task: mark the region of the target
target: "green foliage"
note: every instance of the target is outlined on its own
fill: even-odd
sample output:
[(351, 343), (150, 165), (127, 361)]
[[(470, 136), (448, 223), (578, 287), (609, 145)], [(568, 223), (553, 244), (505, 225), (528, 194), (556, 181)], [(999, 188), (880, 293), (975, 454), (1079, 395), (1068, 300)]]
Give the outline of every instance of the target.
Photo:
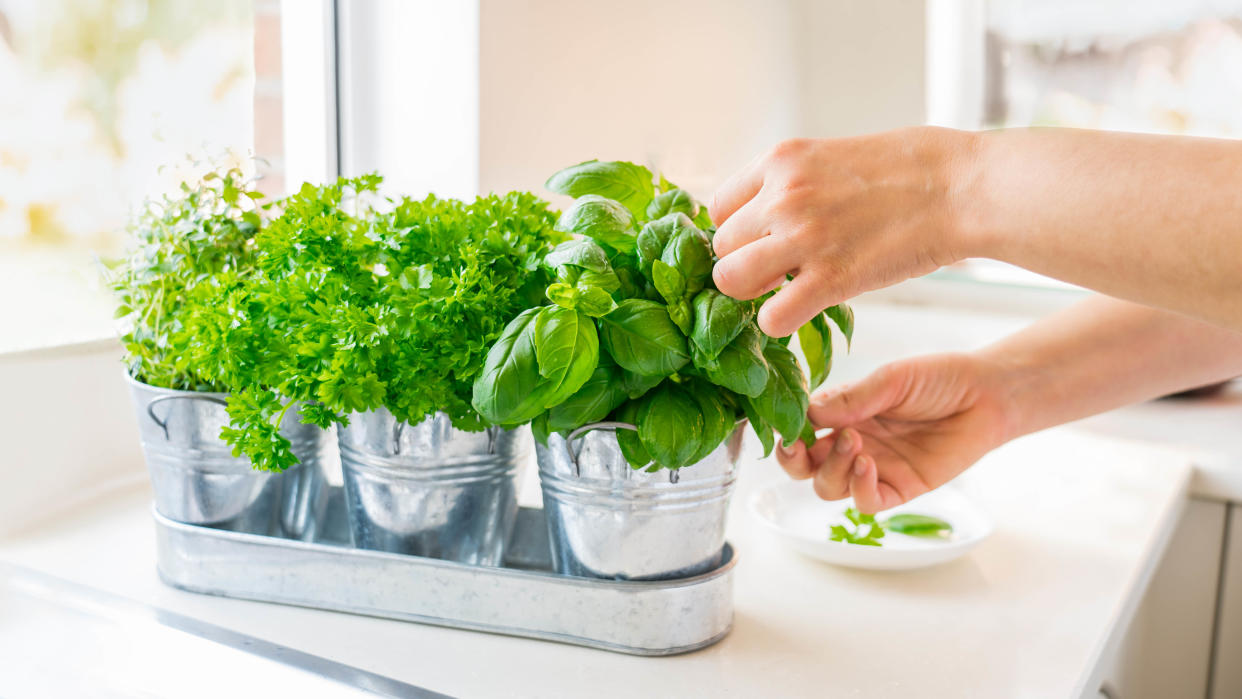
[(851, 507), (845, 510), (844, 514), (850, 524), (830, 525), (830, 540), (859, 545), (873, 546), (878, 547), (882, 545), (880, 541), (885, 535), (883, 527), (878, 523), (873, 515), (860, 513), (857, 509)]
[[(307, 185), (278, 204), (279, 212), (252, 241), (253, 264), (235, 275), (217, 275), (189, 298), (187, 356), (211, 381), (234, 392), (229, 407), (231, 424), (222, 437), (260, 468), (281, 470), (292, 462), (287, 445), (273, 438), (278, 405), (307, 404), (303, 418), (322, 426), (347, 421), (349, 413), (386, 408), (399, 419), (413, 424), (440, 410), (448, 414), (458, 429), (479, 430), (490, 424), (487, 412), (472, 407), (472, 386), (497, 338), (532, 352), (540, 328), (548, 342), (594, 342), (594, 336), (564, 332), (574, 322), (558, 315), (539, 326), (532, 322), (514, 337), (500, 338), (508, 320), (539, 301), (551, 277), (539, 262), (563, 236), (553, 230), (556, 215), (540, 199), (525, 193), (483, 197), (469, 203), (433, 197), (392, 201), (388, 211), (380, 212), (379, 176), (369, 175), (321, 186)], [(529, 357), (538, 379), (557, 383), (547, 394), (563, 399), (588, 377), (594, 364), (549, 364), (544, 376)], [(541, 404), (523, 422), (548, 407)]]
[(922, 538), (928, 538), (945, 539), (951, 536), (953, 529), (950, 523), (942, 519), (928, 515), (908, 513), (894, 515), (885, 520), (883, 525), (887, 530), (904, 535)]
[(950, 523), (942, 519), (928, 515), (909, 513), (895, 514), (883, 521), (878, 521), (874, 515), (863, 514), (853, 507), (845, 509), (844, 514), (849, 524), (830, 525), (829, 540), (871, 546), (882, 546), (881, 540), (887, 531), (914, 537), (925, 538), (946, 539), (951, 536), (953, 529)]
[(122, 336), (128, 373), (138, 381), (165, 388), (200, 391), (226, 390), (224, 384), (191, 361), (189, 347), (198, 340), (187, 331), (187, 317), (194, 312), (193, 302), (208, 287), (219, 287), (223, 299), (252, 265), (254, 253), (252, 240), (262, 227), (265, 210), (262, 197), (236, 168), (209, 172), (197, 184), (183, 184), (177, 195), (148, 203), (129, 226), (130, 245), (125, 257), (109, 271), (108, 282), (118, 299), (117, 315), (127, 326)]
[[(757, 327), (754, 303), (727, 298), (711, 285), (713, 227), (702, 205), (671, 182), (631, 163), (590, 161), (559, 172), (548, 180), (548, 189), (577, 198), (558, 223), (558, 228), (575, 236), (543, 258), (556, 280), (543, 291), (547, 303), (518, 314), (493, 346), (473, 388), (474, 406), (491, 422), (509, 425), (530, 421), (538, 440), (555, 431), (564, 434), (584, 425), (607, 419), (632, 424), (638, 431), (618, 430), (617, 436), (623, 454), (634, 468), (680, 468), (700, 461), (732, 434), (740, 418), (748, 419), (768, 454), (779, 431), (787, 444), (812, 431), (807, 419), (808, 383), (785, 340), (769, 341)], [(532, 327), (545, 312), (574, 321), (574, 331), (585, 335), (544, 340)], [(550, 364), (575, 366), (573, 393), (564, 396)], [(828, 368), (822, 349), (813, 361), (821, 366), (814, 376), (821, 381)], [(598, 330), (598, 346), (586, 339), (586, 325)], [(830, 353), (830, 337), (821, 343)], [(813, 330), (828, 328), (822, 321)]]

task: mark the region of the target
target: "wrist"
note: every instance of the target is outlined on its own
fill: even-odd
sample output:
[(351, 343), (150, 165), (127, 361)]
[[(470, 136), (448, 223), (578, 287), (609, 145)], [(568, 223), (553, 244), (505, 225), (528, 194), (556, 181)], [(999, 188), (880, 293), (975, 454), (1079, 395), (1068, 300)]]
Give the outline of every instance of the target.
[(987, 186), (989, 151), (997, 133), (991, 132), (953, 131), (953, 142), (945, 165), (947, 186), (946, 195), (948, 214), (948, 236), (955, 260), (982, 257), (994, 257), (992, 250), (997, 227), (993, 225), (990, 213), (992, 202)]
[(975, 357), (986, 369), (989, 376), (988, 380), (1001, 418), (1000, 444), (1039, 430), (1046, 426), (1040, 410), (1048, 404), (1040, 390), (1046, 384), (1039, 364), (1027, 356), (1013, 351), (1002, 344), (985, 348), (976, 352)]

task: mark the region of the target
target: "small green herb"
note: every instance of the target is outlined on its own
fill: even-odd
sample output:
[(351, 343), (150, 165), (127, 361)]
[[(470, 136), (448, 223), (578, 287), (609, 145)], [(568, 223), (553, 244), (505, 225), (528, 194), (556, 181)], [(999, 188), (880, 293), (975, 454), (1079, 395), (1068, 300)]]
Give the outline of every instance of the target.
[(134, 379), (163, 388), (198, 391), (225, 390), (222, 383), (188, 359), (190, 347), (197, 339), (185, 330), (188, 319), (195, 311), (195, 299), (204, 287), (217, 283), (228, 285), (253, 264), (253, 239), (261, 229), (267, 206), (252, 182), (236, 167), (207, 172), (197, 183), (183, 183), (178, 194), (147, 203), (129, 226), (130, 245), (124, 258), (111, 267), (107, 280), (119, 300), (116, 315), (127, 326), (122, 336), (128, 372)]
[(912, 537), (946, 539), (952, 534), (952, 527), (947, 521), (928, 515), (906, 513), (894, 515), (882, 521), (877, 520), (874, 515), (864, 514), (852, 507), (846, 509), (843, 513), (849, 524), (830, 525), (829, 540), (871, 546), (882, 546), (880, 539), (884, 538), (886, 530)]
[[(308, 184), (273, 207), (279, 212), (253, 240), (253, 263), (233, 275), (217, 275), (196, 289), (187, 312), (187, 361), (230, 392), (230, 425), (221, 436), (260, 469), (281, 470), (295, 462), (287, 443), (276, 437), (280, 416), (300, 402), (302, 419), (324, 427), (347, 421), (350, 413), (386, 408), (398, 419), (413, 424), (440, 410), (447, 414), (458, 429), (475, 431), (494, 423), (486, 410), (472, 408), (472, 386), (492, 345), (515, 315), (539, 301), (552, 277), (539, 262), (564, 236), (553, 229), (557, 217), (542, 200), (525, 193), (482, 197), (470, 202), (432, 197), (382, 202), (378, 196), (379, 175), (367, 175), (318, 186)], [(521, 413), (523, 421), (536, 417), (552, 402), (571, 395), (591, 374), (595, 360), (586, 356), (598, 345), (594, 326), (577, 310), (550, 305), (515, 337), (534, 368), (534, 335), (544, 338), (548, 358), (536, 380), (551, 383), (541, 403)], [(516, 395), (530, 399), (519, 385)]]
[(947, 538), (952, 534), (953, 528), (947, 521), (927, 515), (907, 513), (894, 515), (885, 520), (884, 527), (890, 531), (910, 536), (925, 538)]
[(873, 546), (881, 546), (880, 540), (885, 534), (883, 527), (876, 520), (874, 515), (864, 514), (853, 508), (847, 508), (844, 514), (850, 525), (831, 525), (830, 530), (830, 540), (860, 545)]

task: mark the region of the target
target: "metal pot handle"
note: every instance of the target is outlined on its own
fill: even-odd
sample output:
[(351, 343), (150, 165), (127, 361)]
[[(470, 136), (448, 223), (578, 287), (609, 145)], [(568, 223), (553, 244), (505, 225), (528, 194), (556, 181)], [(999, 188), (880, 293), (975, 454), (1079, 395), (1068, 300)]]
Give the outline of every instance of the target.
[[(604, 421), (585, 425), (570, 432), (566, 439), (566, 444), (575, 472), (575, 476), (580, 477), (580, 465), (578, 459), (579, 454), (574, 446), (575, 440), (587, 432), (599, 429), (608, 429), (614, 431), (622, 429), (638, 432), (638, 428), (631, 423), (610, 421)], [(669, 481), (676, 484), (679, 480), (679, 469), (669, 469)]]
[(147, 407), (147, 413), (151, 420), (163, 430), (166, 440), (170, 439), (167, 424), (167, 420), (161, 421), (155, 414), (153, 410), (154, 406), (159, 403), (172, 400), (199, 400), (208, 402), (223, 406), (227, 406), (227, 401), (213, 396), (208, 396), (189, 394), (175, 394), (156, 397), (148, 402)]

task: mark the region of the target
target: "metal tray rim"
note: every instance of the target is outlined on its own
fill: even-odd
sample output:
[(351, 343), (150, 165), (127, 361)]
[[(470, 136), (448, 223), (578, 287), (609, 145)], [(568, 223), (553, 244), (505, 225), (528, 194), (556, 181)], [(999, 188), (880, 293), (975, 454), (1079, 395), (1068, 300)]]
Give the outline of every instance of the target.
[(163, 516), (152, 506), (152, 514), (158, 526), (202, 536), (268, 546), (297, 549), (313, 552), (322, 551), (345, 556), (391, 561), (452, 570), (485, 570), (500, 576), (546, 580), (561, 584), (577, 585), (595, 588), (608, 587), (619, 589), (668, 589), (693, 586), (728, 573), (736, 564), (736, 554), (730, 543), (725, 543), (722, 555), (723, 563), (713, 570), (694, 576), (669, 580), (606, 580), (547, 573), (535, 570), (473, 565), (438, 559), (288, 539), (251, 533), (226, 530), (175, 521)]
[(481, 624), (441, 617), (405, 613), (395, 614), (382, 614), (375, 611), (344, 604), (332, 607), (325, 607), (312, 601), (259, 595), (241, 595), (205, 587), (198, 587), (168, 579), (162, 571), (157, 571), (161, 581), (171, 587), (196, 594), (264, 603), (273, 603), (307, 609), (365, 616), (370, 618), (395, 620), (441, 627), (496, 634), (516, 638), (525, 638), (560, 643), (647, 657), (656, 657), (678, 655), (709, 647), (726, 637), (733, 629), (732, 621), (718, 634), (702, 641), (677, 647), (655, 649), (600, 641), (587, 637), (496, 625)]
[[(161, 515), (152, 505), (152, 514), (161, 542), (167, 536), (235, 543), (240, 546), (295, 551), (314, 556), (324, 555), (341, 560), (365, 560), (435, 570), (480, 573), (530, 584), (551, 585), (563, 590), (576, 589), (611, 590), (633, 594), (658, 593), (720, 583), (727, 584), (736, 562), (736, 555), (731, 545), (726, 542), (723, 554), (724, 562), (714, 570), (691, 577), (665, 581), (600, 580), (563, 575), (532, 569), (479, 566), (443, 560), (361, 549), (329, 543), (307, 542), (178, 522)], [(730, 633), (733, 627), (732, 605), (717, 634), (687, 644), (663, 647), (635, 645), (590, 636), (505, 623), (489, 623), (448, 616), (429, 614), (409, 610), (360, 606), (344, 600), (336, 601), (302, 593), (282, 594), (260, 590), (231, 588), (223, 583), (198, 584), (192, 579), (165, 571), (162, 544), (156, 570), (162, 582), (171, 587), (194, 593), (396, 620), (542, 640), (648, 657), (677, 655), (701, 649), (717, 643)]]

